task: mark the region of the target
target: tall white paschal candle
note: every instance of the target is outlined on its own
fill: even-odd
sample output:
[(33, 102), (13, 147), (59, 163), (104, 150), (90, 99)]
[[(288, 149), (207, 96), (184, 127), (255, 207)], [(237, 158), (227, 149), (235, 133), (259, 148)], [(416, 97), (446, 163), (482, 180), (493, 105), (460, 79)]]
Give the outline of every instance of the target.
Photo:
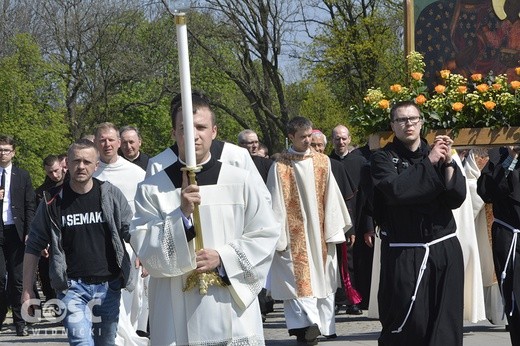
[(187, 29), (185, 13), (177, 13), (175, 16), (178, 50), (178, 57), (180, 77), (183, 122), (184, 130), (185, 158), (186, 166), (189, 168), (195, 168), (197, 164), (195, 150), (195, 141), (193, 121), (193, 113), (192, 96), (190, 70), (188, 48)]

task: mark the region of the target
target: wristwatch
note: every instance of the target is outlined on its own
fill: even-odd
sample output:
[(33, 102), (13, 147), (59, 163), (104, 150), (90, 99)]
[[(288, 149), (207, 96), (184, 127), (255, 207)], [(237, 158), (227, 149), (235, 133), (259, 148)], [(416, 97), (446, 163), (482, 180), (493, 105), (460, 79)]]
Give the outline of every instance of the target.
[(456, 168), (457, 164), (456, 164), (455, 160), (452, 160), (452, 161), (448, 163), (446, 162), (442, 165), (445, 167), (451, 167)]

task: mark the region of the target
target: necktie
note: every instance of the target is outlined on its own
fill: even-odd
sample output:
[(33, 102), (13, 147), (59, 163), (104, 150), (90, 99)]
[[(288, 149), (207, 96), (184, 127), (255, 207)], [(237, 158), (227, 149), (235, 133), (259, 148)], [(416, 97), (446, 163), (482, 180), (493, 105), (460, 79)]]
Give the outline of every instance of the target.
[[(2, 198), (0, 201), (0, 230), (3, 230), (4, 226), (3, 219), (3, 203), (4, 199)], [(0, 181), (0, 190), (4, 190), (4, 198), (5, 196), (5, 177), (6, 171), (7, 170), (3, 169)]]

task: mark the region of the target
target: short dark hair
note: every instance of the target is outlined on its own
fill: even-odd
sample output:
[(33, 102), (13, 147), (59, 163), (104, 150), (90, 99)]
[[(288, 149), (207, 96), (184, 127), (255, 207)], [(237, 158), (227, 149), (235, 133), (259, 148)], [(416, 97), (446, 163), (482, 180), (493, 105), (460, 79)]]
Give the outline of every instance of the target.
[(0, 144), (12, 145), (13, 151), (16, 147), (16, 143), (13, 137), (9, 135), (6, 135), (0, 134)]
[(312, 128), (313, 126), (312, 122), (308, 119), (304, 117), (300, 116), (297, 116), (291, 119), (290, 119), (286, 126), (287, 135), (288, 134), (294, 135), (298, 130)]
[[(216, 117), (211, 107), (211, 103), (208, 97), (203, 94), (202, 92), (198, 91), (192, 91), (192, 101), (193, 113), (196, 113), (199, 109), (206, 108), (210, 110), (212, 118), (212, 125), (216, 125)], [(181, 94), (179, 93), (172, 99), (170, 109), (170, 114), (171, 118), (172, 126), (175, 130), (176, 125), (176, 121), (177, 115), (181, 113), (182, 109), (182, 103)]]
[(49, 167), (55, 164), (56, 162), (59, 163), (60, 161), (59, 157), (55, 155), (49, 155), (43, 159), (43, 166), (49, 166)]
[(422, 116), (421, 113), (420, 108), (412, 101), (401, 101), (393, 105), (390, 111), (390, 120), (392, 121), (394, 120), (396, 115), (397, 115), (397, 110), (401, 108), (412, 107), (416, 108), (420, 115)]
[(261, 143), (259, 143), (259, 148), (257, 149), (262, 149), (264, 150), (266, 154), (268, 154), (268, 150), (269, 150), (267, 146), (265, 144)]
[(135, 131), (139, 139), (142, 140), (141, 135), (137, 127), (129, 125), (125, 125), (127, 126), (124, 126), (119, 129), (119, 133), (120, 137), (122, 136), (124, 132), (129, 131)]
[(71, 153), (75, 150), (82, 149), (87, 149), (91, 148), (95, 150), (96, 153), (99, 157), (99, 152), (95, 144), (91, 141), (87, 139), (82, 138), (77, 140), (70, 145), (67, 152), (67, 157), (70, 157)]

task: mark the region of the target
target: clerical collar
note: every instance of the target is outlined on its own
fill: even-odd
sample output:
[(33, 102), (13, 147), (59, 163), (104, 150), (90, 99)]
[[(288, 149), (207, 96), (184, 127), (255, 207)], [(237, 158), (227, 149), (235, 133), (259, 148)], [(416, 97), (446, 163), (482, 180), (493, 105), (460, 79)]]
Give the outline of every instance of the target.
[(299, 152), (295, 150), (294, 149), (292, 146), (290, 148), (289, 146), (288, 153), (293, 154), (295, 154), (305, 156), (310, 154), (311, 153), (311, 149), (310, 148), (308, 149), (304, 152)]
[[(225, 142), (224, 142), (217, 140), (213, 140), (210, 148), (210, 152), (213, 157), (217, 160), (220, 160), (224, 147)], [(173, 144), (170, 148), (178, 158), (179, 154), (178, 147), (177, 143)]]
[[(213, 185), (217, 183), (219, 174), (222, 164), (211, 156), (208, 160), (202, 163), (202, 169), (196, 173), (196, 179), (199, 186), (208, 185)], [(185, 167), (185, 163), (179, 160), (178, 160), (164, 170), (172, 182), (174, 186), (178, 188), (182, 186), (182, 173), (181, 169)]]
[(345, 154), (341, 155), (336, 152), (335, 153), (340, 159), (344, 159), (349, 153), (349, 152), (348, 150)]
[[(209, 162), (212, 158), (211, 153), (209, 153), (209, 155), (208, 159), (203, 162), (199, 164), (196, 165), (198, 166), (203, 166)], [(178, 161), (185, 166), (187, 166), (186, 162), (184, 162), (179, 156)]]
[(126, 159), (131, 162), (133, 162), (138, 159), (140, 155), (140, 151), (139, 151), (136, 157), (132, 159), (124, 157)]

